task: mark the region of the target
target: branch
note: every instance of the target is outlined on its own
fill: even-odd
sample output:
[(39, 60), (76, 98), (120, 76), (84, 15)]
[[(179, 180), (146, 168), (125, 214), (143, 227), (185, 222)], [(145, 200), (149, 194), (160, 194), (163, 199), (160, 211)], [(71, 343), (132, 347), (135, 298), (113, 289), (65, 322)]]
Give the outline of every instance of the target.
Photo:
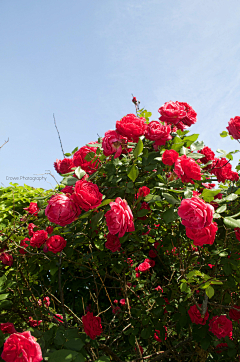
[(58, 279), (59, 291), (61, 303), (62, 310), (64, 323), (66, 329), (68, 327), (66, 317), (64, 305), (64, 301), (62, 288), (61, 283), (61, 262), (62, 252), (60, 252), (59, 260), (58, 271)]
[(60, 143), (61, 149), (62, 149), (63, 157), (65, 157), (63, 148), (61, 139), (60, 134), (59, 132), (56, 124), (55, 115), (53, 114), (54, 123), (57, 131)]
[(0, 149), (7, 143), (9, 142), (9, 137), (8, 140), (4, 142), (4, 143), (1, 147), (0, 145)]

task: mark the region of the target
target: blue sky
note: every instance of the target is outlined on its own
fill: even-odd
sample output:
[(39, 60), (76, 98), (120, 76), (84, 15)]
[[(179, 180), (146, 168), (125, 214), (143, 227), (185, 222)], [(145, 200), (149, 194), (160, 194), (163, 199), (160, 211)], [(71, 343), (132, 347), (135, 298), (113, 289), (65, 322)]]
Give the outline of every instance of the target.
[[(131, 99), (132, 92), (141, 101), (141, 105), (153, 113), (152, 119), (157, 119), (159, 107), (168, 100), (189, 102), (198, 114), (198, 122), (190, 128), (191, 133), (201, 133), (199, 138), (214, 150), (221, 148), (229, 151), (238, 149), (238, 143), (227, 138), (222, 139), (219, 134), (227, 125), (230, 118), (240, 115), (240, 1), (220, 0), (201, 1), (195, 0), (87, 0), (43, 0), (39, 1), (21, 0), (1, 1), (0, 2), (0, 120), (1, 124), (0, 145), (9, 137), (9, 142), (0, 151), (0, 182), (7, 187), (10, 177), (35, 177), (49, 169), (60, 180), (53, 167), (54, 160), (63, 158), (53, 120), (54, 112), (65, 152), (71, 152), (76, 146), (80, 147), (97, 139), (97, 134), (103, 136), (108, 129), (114, 129), (116, 121), (128, 113), (135, 113)], [(55, 186), (55, 181), (48, 175), (43, 175), (47, 180), (24, 181), (29, 185), (36, 187), (50, 188)]]

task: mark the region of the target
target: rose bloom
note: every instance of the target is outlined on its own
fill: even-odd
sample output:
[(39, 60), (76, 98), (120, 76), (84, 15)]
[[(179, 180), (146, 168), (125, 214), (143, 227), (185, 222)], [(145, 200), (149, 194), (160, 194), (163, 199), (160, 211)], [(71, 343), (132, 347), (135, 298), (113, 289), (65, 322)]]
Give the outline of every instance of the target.
[(119, 237), (122, 237), (125, 233), (126, 232), (130, 232), (135, 231), (135, 229), (133, 221), (133, 215), (131, 210), (127, 203), (127, 201), (122, 199), (118, 197), (119, 198), (116, 198), (115, 202), (110, 202), (111, 210), (107, 211), (105, 215), (106, 219), (106, 222), (110, 233), (114, 235), (118, 234)]
[(29, 222), (28, 227), (29, 236), (33, 236), (34, 232), (34, 228), (35, 228), (39, 227), (33, 224), (34, 223), (30, 223)]
[[(196, 305), (194, 303), (193, 307), (192, 305), (188, 311), (188, 313), (191, 319), (192, 323), (203, 325), (205, 325), (207, 320), (208, 320), (209, 316), (208, 310), (206, 313), (203, 319), (201, 316), (201, 314)], [(199, 304), (199, 307), (201, 307), (201, 304)]]
[(153, 267), (154, 267), (156, 263), (155, 262), (155, 261), (148, 258), (147, 259), (146, 257), (145, 262), (148, 262), (152, 268)]
[(214, 316), (209, 322), (209, 331), (213, 333), (216, 337), (220, 339), (230, 335), (229, 334), (232, 332), (232, 322), (224, 315), (220, 315), (222, 316)]
[(33, 215), (37, 216), (38, 211), (40, 210), (37, 205), (37, 203), (31, 202), (30, 203), (30, 204), (28, 208), (24, 208), (24, 210), (29, 211), (27, 212)]
[(36, 328), (37, 327), (42, 323), (42, 320), (36, 321), (38, 320), (33, 320), (33, 317), (30, 316), (29, 319), (29, 323), (30, 327)]
[(152, 141), (155, 141), (155, 145), (158, 146), (165, 145), (167, 141), (171, 140), (172, 138), (171, 133), (171, 126), (164, 123), (164, 125), (158, 121), (151, 121), (147, 126), (146, 132), (145, 135), (146, 139), (148, 139)]
[(15, 328), (13, 323), (8, 322), (6, 323), (0, 323), (0, 329), (3, 333), (4, 334), (10, 334), (17, 333), (17, 332)]
[(30, 240), (30, 244), (32, 247), (36, 247), (39, 248), (44, 244), (48, 237), (48, 233), (44, 230), (41, 230), (34, 232), (32, 238)]
[(161, 286), (157, 286), (156, 288), (153, 288), (157, 291), (159, 291), (163, 293), (163, 290)]
[(206, 156), (200, 159), (200, 162), (205, 164), (210, 161), (215, 159), (215, 154), (209, 147), (205, 146), (202, 150), (198, 150), (198, 153), (200, 153)]
[(52, 226), (48, 226), (46, 229), (46, 231), (49, 235), (50, 234), (53, 232), (54, 228)]
[(196, 246), (203, 246), (203, 244), (208, 244), (212, 245), (215, 239), (215, 236), (218, 229), (217, 223), (215, 221), (208, 226), (201, 229), (195, 229), (187, 228), (186, 226), (186, 234), (189, 238), (193, 240), (193, 244)]
[[(93, 162), (91, 161), (93, 160), (89, 161), (85, 160), (85, 156), (86, 157), (88, 153), (92, 152), (96, 154), (97, 148), (95, 147), (90, 147), (86, 145), (86, 146), (81, 147), (73, 156), (73, 162), (75, 167), (77, 167), (79, 166), (85, 171), (89, 174), (93, 174), (98, 169), (99, 165), (99, 163), (95, 155), (94, 158), (95, 159), (97, 160)], [(89, 144), (94, 144), (98, 142), (96, 142), (89, 142)]]
[(151, 249), (149, 252), (149, 257), (152, 258), (156, 258), (158, 254), (157, 253), (156, 251)]
[(58, 194), (52, 197), (51, 197), (45, 210), (45, 213), (49, 221), (59, 225), (64, 226), (70, 224), (77, 219), (77, 218), (81, 213), (81, 211), (78, 205), (66, 195)]
[(164, 152), (162, 156), (162, 162), (166, 165), (172, 166), (176, 161), (177, 160), (179, 155), (178, 154), (175, 150), (168, 150), (164, 151)]
[(74, 193), (71, 198), (79, 205), (79, 207), (86, 211), (96, 208), (101, 204), (103, 195), (99, 192), (99, 189), (97, 185), (93, 183), (92, 182), (79, 180), (75, 183)]
[(235, 231), (235, 235), (238, 241), (240, 241), (240, 228), (235, 228), (234, 231)]
[(58, 158), (54, 164), (54, 167), (56, 171), (60, 174), (66, 174), (74, 171), (71, 169), (74, 167), (73, 160), (68, 158), (64, 158), (63, 160), (58, 160)]
[[(160, 337), (160, 331), (159, 330), (155, 330), (154, 337), (155, 340), (159, 342), (163, 342), (162, 341)], [(167, 328), (168, 327), (164, 326), (165, 330), (165, 341), (167, 338)]]
[(235, 139), (240, 139), (240, 117), (238, 116), (234, 117), (236, 118), (231, 118), (229, 122), (228, 123), (228, 127), (226, 127), (230, 135)]
[(187, 126), (191, 126), (192, 124), (196, 123), (196, 118), (197, 114), (189, 104), (184, 102), (177, 102), (179, 101), (174, 102), (170, 101), (171, 102), (167, 102), (161, 107), (160, 107), (158, 111), (161, 115), (160, 120), (174, 125), (178, 128), (182, 130)]
[(229, 316), (232, 320), (237, 321), (240, 319), (240, 310), (240, 306), (234, 305), (234, 308), (239, 309), (239, 311), (235, 310), (236, 309), (230, 309), (229, 312)]
[(231, 164), (228, 162), (230, 161), (225, 158), (215, 158), (212, 163), (211, 166), (210, 172), (216, 176), (218, 181), (219, 182), (223, 182), (223, 184), (226, 180), (230, 180), (234, 177)]
[(96, 336), (100, 335), (102, 332), (101, 318), (99, 317), (95, 317), (92, 312), (87, 312), (87, 314), (86, 315), (82, 317), (82, 320), (84, 328), (85, 333), (93, 340), (97, 337)]
[(126, 304), (125, 299), (120, 299), (120, 301), (119, 301), (122, 306), (124, 306)]
[(110, 130), (106, 132), (104, 138), (103, 136), (102, 142), (103, 152), (105, 156), (109, 156), (113, 154), (115, 154), (114, 157), (114, 159), (119, 157), (121, 154), (124, 147), (124, 150), (127, 146), (127, 138), (122, 136), (114, 130)]
[(116, 131), (121, 135), (128, 138), (129, 141), (138, 142), (140, 136), (144, 135), (147, 127), (147, 125), (144, 118), (143, 117), (139, 118), (133, 114), (128, 114), (119, 121), (116, 122)]
[(214, 210), (213, 206), (209, 204), (206, 204), (204, 201), (197, 197), (193, 197), (191, 198), (183, 199), (179, 208), (178, 209), (178, 214), (182, 219), (182, 224), (187, 227), (189, 228), (196, 229), (200, 229), (210, 225), (212, 223)]
[(113, 314), (117, 314), (121, 312), (121, 308), (118, 306), (114, 307), (112, 307), (112, 312)]
[(55, 236), (51, 236), (46, 242), (47, 247), (49, 251), (51, 251), (55, 254), (61, 251), (66, 247), (67, 241), (62, 237), (58, 235), (53, 235)]
[(4, 361), (9, 362), (13, 362), (17, 361), (22, 362), (41, 362), (43, 358), (41, 349), (40, 345), (36, 342), (36, 338), (31, 335), (30, 331), (26, 331), (24, 332), (11, 334), (7, 339), (4, 344), (3, 351), (1, 357)]
[(223, 353), (224, 350), (225, 352), (228, 348), (228, 344), (226, 343), (222, 343), (218, 344), (215, 348), (215, 352), (219, 354)]
[(12, 266), (13, 262), (13, 258), (12, 255), (11, 255), (7, 253), (3, 252), (2, 254), (1, 252), (0, 259), (4, 265), (11, 266)]
[(108, 233), (107, 238), (107, 242), (105, 243), (105, 247), (113, 252), (119, 251), (121, 248), (121, 244), (119, 238), (115, 235), (110, 234), (112, 233)]
[(63, 323), (63, 322), (62, 319), (63, 321), (63, 316), (59, 314), (55, 314), (54, 318), (59, 322)]
[(69, 195), (73, 194), (74, 190), (75, 189), (71, 186), (68, 186), (64, 187), (62, 190), (61, 188), (61, 192), (67, 194), (71, 194)]
[(20, 246), (24, 247), (22, 248), (20, 248), (19, 252), (21, 252), (19, 253), (23, 255), (27, 253), (26, 252), (24, 249), (30, 245), (26, 243), (26, 241), (30, 241), (30, 239), (26, 238), (24, 239), (20, 242)]
[(149, 193), (150, 195), (150, 190), (147, 186), (143, 186), (141, 187), (140, 187), (137, 193), (137, 199), (140, 197), (144, 197), (148, 195)]
[(174, 171), (177, 175), (177, 176), (181, 178), (182, 182), (186, 182), (186, 183), (190, 182), (193, 183), (192, 179), (197, 180), (201, 180), (201, 169), (200, 167), (193, 159), (189, 158), (185, 155), (183, 155), (176, 160), (175, 165)]
[(151, 268), (151, 266), (149, 262), (145, 261), (143, 263), (139, 264), (138, 269), (139, 271), (144, 272)]

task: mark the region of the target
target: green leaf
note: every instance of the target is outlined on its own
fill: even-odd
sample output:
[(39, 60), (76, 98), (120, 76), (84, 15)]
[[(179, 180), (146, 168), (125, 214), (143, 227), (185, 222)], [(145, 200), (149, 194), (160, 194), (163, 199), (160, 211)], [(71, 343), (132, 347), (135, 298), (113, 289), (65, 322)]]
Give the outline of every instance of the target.
[(236, 219), (236, 220), (231, 217), (225, 217), (223, 220), (225, 225), (230, 228), (240, 228), (240, 219)]
[(75, 338), (71, 339), (66, 342), (65, 341), (64, 348), (71, 350), (73, 350), (79, 352), (82, 348), (84, 345), (84, 344), (80, 338)]
[(80, 353), (78, 353), (78, 354), (74, 360), (74, 362), (85, 362), (86, 360), (84, 356)]
[(205, 156), (199, 153), (190, 153), (186, 155), (188, 156), (186, 157), (191, 158), (195, 160), (196, 159), (200, 159), (204, 157)]
[(136, 158), (142, 153), (143, 149), (143, 143), (140, 137), (139, 140), (133, 152), (134, 157)]
[(75, 169), (75, 173), (78, 178), (78, 179), (82, 179), (86, 174), (86, 173), (80, 166)]
[(162, 219), (167, 223), (169, 223), (175, 221), (178, 217), (178, 215), (177, 210), (176, 212), (174, 208), (170, 208), (162, 214), (161, 215)]
[(222, 190), (214, 190), (204, 189), (201, 195), (203, 199), (207, 202), (210, 202), (214, 200), (214, 196), (218, 195), (221, 191)]
[(137, 213), (137, 217), (142, 217), (146, 216), (149, 212), (149, 210), (143, 209), (139, 210)]
[(65, 178), (61, 181), (61, 184), (68, 186), (71, 186), (76, 185), (74, 184), (78, 181), (77, 178), (76, 178), (72, 176), (69, 176)]
[(103, 202), (96, 208), (100, 208), (107, 205), (114, 200), (112, 199), (104, 199)]
[(174, 205), (176, 204), (180, 204), (180, 201), (176, 199), (171, 195), (167, 193), (163, 193), (162, 195), (169, 203)]
[(7, 294), (0, 294), (0, 301), (1, 301), (8, 298), (9, 294), (10, 293), (5, 293)]
[(110, 358), (106, 356), (103, 356), (98, 359), (97, 360), (96, 362), (110, 362)]
[(220, 207), (215, 211), (220, 214), (221, 213), (226, 211), (227, 207), (228, 206), (224, 205)]
[(221, 137), (227, 137), (229, 135), (227, 131), (222, 131), (220, 134)]
[(69, 157), (73, 156), (72, 155), (71, 153), (65, 153), (64, 156)]
[(160, 196), (158, 195), (148, 194), (150, 195), (145, 196), (144, 201), (148, 202), (149, 203), (153, 202), (160, 201), (162, 200)]
[(145, 327), (141, 332), (141, 338), (146, 339), (147, 339), (151, 336), (152, 332), (152, 329), (149, 325), (146, 329)]
[(128, 176), (134, 183), (139, 174), (139, 171), (136, 165), (134, 164), (133, 164), (128, 172), (127, 176)]
[(49, 354), (49, 357), (48, 362), (70, 362), (74, 360), (74, 358), (79, 354), (75, 351), (63, 349), (60, 350), (54, 351), (53, 353)]
[(190, 149), (192, 151), (196, 151), (201, 150), (204, 146), (204, 142), (202, 141), (198, 142), (200, 141), (196, 141), (195, 143), (191, 144)]
[(186, 189), (186, 191), (184, 191), (184, 198), (186, 199), (187, 198), (191, 198), (193, 194), (193, 191), (189, 189)]
[(211, 285), (207, 287), (205, 291), (208, 297), (211, 298), (214, 294), (214, 289)]
[(93, 231), (97, 228), (99, 222), (100, 222), (104, 215), (104, 213), (105, 212), (101, 211), (99, 212), (92, 217), (91, 222), (91, 227)]
[(232, 193), (226, 197), (223, 198), (219, 200), (215, 200), (219, 203), (229, 202), (233, 201), (238, 198), (238, 195), (236, 193)]
[(72, 155), (76, 152), (78, 151), (78, 147), (74, 148), (74, 149), (71, 154)]

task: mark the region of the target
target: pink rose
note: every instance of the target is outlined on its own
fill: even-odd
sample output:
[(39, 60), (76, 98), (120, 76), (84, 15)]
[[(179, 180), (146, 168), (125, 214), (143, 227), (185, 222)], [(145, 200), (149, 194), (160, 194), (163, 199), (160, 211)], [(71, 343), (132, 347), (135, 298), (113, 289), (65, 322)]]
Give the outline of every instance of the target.
[(3, 353), (2, 351), (1, 357), (4, 361), (9, 362), (19, 361), (20, 362), (42, 362), (42, 354), (40, 346), (36, 341), (36, 337), (35, 339), (28, 330), (24, 332), (11, 334), (7, 339), (4, 344)]
[(177, 175), (177, 176), (181, 178), (182, 182), (186, 182), (186, 183), (190, 182), (193, 183), (192, 179), (197, 180), (201, 180), (201, 169), (200, 167), (193, 159), (189, 158), (185, 155), (183, 155), (176, 160), (175, 165), (174, 171)]
[(32, 247), (36, 247), (39, 248), (44, 244), (48, 237), (48, 233), (44, 230), (41, 230), (34, 232), (32, 238), (30, 240), (30, 244)]
[(181, 201), (181, 205), (178, 209), (178, 214), (182, 219), (182, 224), (187, 227), (189, 228), (196, 229), (200, 229), (210, 225), (212, 223), (214, 210), (213, 206), (209, 204), (206, 204), (204, 201), (197, 197), (191, 197), (193, 198), (188, 198)]
[(82, 320), (84, 328), (85, 333), (93, 340), (97, 337), (96, 336), (100, 335), (102, 332), (101, 318), (99, 317), (95, 317), (92, 312), (87, 312), (87, 314), (86, 315), (82, 317)]
[(229, 122), (228, 123), (228, 127), (226, 127), (230, 135), (235, 139), (240, 139), (240, 117), (238, 116), (234, 117), (236, 118), (231, 118)]
[(37, 205), (37, 203), (31, 202), (30, 203), (30, 204), (28, 208), (25, 208), (23, 209), (29, 212), (27, 213), (37, 216), (39, 210), (40, 210)]
[(13, 262), (13, 258), (12, 255), (11, 255), (7, 253), (3, 252), (2, 254), (1, 252), (0, 259), (4, 265), (11, 266), (12, 266)]
[(165, 165), (169, 165), (170, 166), (174, 164), (178, 158), (179, 155), (178, 154), (176, 151), (171, 149), (172, 150), (168, 150), (164, 151), (163, 155), (162, 156), (162, 161)]
[(64, 226), (70, 224), (77, 219), (77, 218), (81, 213), (81, 211), (78, 205), (66, 195), (60, 194), (58, 194), (52, 197), (51, 197), (46, 208), (45, 213), (49, 221), (59, 225)]
[(232, 332), (232, 322), (224, 315), (220, 315), (222, 316), (214, 316), (209, 322), (209, 331), (213, 333), (216, 337), (220, 339), (230, 335), (229, 334)]
[(53, 235), (55, 236), (52, 236), (47, 240), (46, 245), (49, 251), (51, 251), (55, 254), (63, 250), (67, 243), (65, 239), (62, 237), (58, 235)]
[(0, 329), (3, 333), (4, 334), (10, 334), (17, 333), (17, 332), (15, 328), (13, 323), (8, 322), (6, 323), (0, 323)]
[[(188, 313), (191, 319), (192, 323), (203, 325), (205, 325), (207, 320), (208, 320), (209, 316), (208, 310), (205, 314), (204, 318), (202, 318), (201, 314), (196, 305), (193, 305), (193, 307), (192, 305), (188, 311)], [(201, 307), (201, 304), (199, 304), (199, 307)]]
[(126, 304), (125, 299), (120, 299), (120, 301), (119, 301), (122, 306), (124, 306)]
[(127, 138), (122, 136), (114, 130), (110, 130), (106, 132), (104, 138), (103, 136), (102, 142), (103, 152), (105, 156), (109, 156), (113, 154), (115, 154), (114, 157), (114, 159), (119, 157), (121, 155), (122, 151), (122, 147), (125, 149), (127, 145)]
[(155, 145), (158, 146), (165, 145), (167, 140), (168, 141), (172, 139), (172, 138), (170, 134), (171, 132), (171, 126), (166, 124), (163, 125), (163, 124), (158, 121), (151, 121), (147, 126), (147, 127), (145, 135), (146, 139), (148, 139), (152, 141), (155, 141)]
[(151, 266), (149, 262), (145, 261), (143, 263), (139, 264), (138, 269), (139, 271), (144, 272), (151, 268)]
[[(96, 154), (97, 148), (95, 147), (91, 147), (86, 145), (86, 146), (81, 147), (73, 156), (73, 162), (75, 167), (77, 167), (79, 166), (85, 171), (89, 174), (93, 174), (98, 169), (99, 165), (99, 161), (98, 161), (96, 156), (95, 155), (93, 159), (96, 161), (92, 162), (93, 160), (88, 161), (84, 158), (91, 152), (94, 152), (92, 153)], [(94, 144), (98, 142), (96, 142), (89, 142), (89, 144)]]
[(143, 186), (141, 187), (140, 187), (137, 193), (137, 198), (142, 197), (144, 197), (148, 195), (149, 193), (150, 195), (150, 190), (147, 186)]
[(103, 195), (100, 193), (97, 185), (92, 183), (92, 182), (80, 180), (76, 182), (73, 195), (71, 197), (79, 206), (81, 208), (86, 211), (96, 208), (101, 204)]
[(138, 142), (140, 136), (144, 135), (146, 130), (147, 125), (145, 121), (145, 118), (139, 118), (137, 117), (133, 114), (128, 114), (119, 121), (116, 122), (116, 129), (119, 134), (123, 136), (128, 138), (129, 141)]
[(74, 167), (73, 160), (68, 158), (64, 158), (63, 160), (58, 160), (58, 158), (54, 164), (54, 167), (56, 171), (60, 174), (66, 174), (74, 171), (71, 169)]
[(203, 246), (203, 244), (208, 244), (212, 245), (215, 239), (215, 236), (218, 229), (217, 223), (215, 221), (208, 226), (201, 229), (186, 228), (186, 234), (189, 238), (193, 240), (193, 244), (196, 246)]
[(126, 232), (130, 232), (135, 231), (135, 229), (133, 221), (133, 215), (131, 210), (127, 203), (127, 201), (122, 199), (118, 197), (119, 198), (116, 198), (115, 202), (110, 202), (111, 210), (107, 211), (106, 215), (105, 213), (106, 221), (107, 225), (110, 233), (114, 235), (118, 234), (118, 237), (122, 237), (125, 233)]
[(110, 234), (112, 233), (108, 233), (107, 238), (107, 242), (105, 243), (105, 247), (113, 252), (119, 251), (121, 248), (121, 244), (119, 238), (115, 235)]

